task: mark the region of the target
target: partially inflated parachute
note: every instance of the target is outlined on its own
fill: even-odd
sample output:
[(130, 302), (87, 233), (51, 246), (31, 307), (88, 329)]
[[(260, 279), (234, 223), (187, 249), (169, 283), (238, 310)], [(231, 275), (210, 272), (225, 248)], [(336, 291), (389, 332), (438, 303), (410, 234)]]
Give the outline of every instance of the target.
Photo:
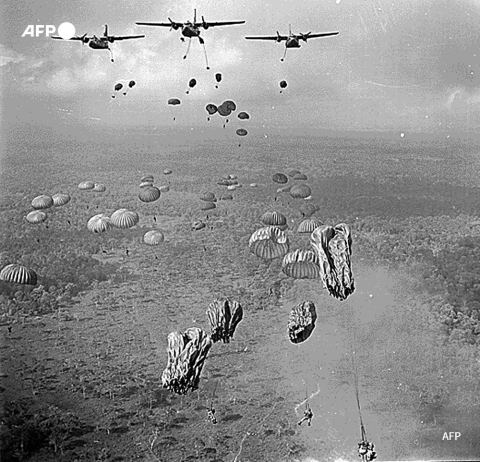
[(240, 304), (235, 301), (216, 299), (210, 305), (206, 313), (210, 323), (211, 331), (211, 338), (214, 343), (221, 340), (225, 343), (229, 343), (235, 332), (237, 326), (243, 318), (243, 310)]
[(198, 388), (201, 372), (203, 368), (206, 357), (212, 345), (212, 340), (202, 329), (195, 327), (186, 330), (184, 334), (177, 332), (173, 332), (168, 335), (168, 362), (166, 367), (162, 374), (162, 386), (180, 395), (186, 394), (190, 390), (194, 390)]
[(311, 245), (319, 257), (321, 269), (321, 276), (324, 287), (329, 291), (330, 295), (342, 301), (354, 292), (355, 288), (353, 274), (351, 264), (352, 242), (350, 231), (346, 224), (341, 223), (334, 227), (324, 225), (317, 228), (311, 233)]
[(287, 328), (290, 341), (296, 344), (301, 343), (308, 339), (313, 331), (315, 326), (315, 322), (317, 318), (316, 309), (314, 303), (310, 301), (306, 301), (294, 307), (291, 311)]

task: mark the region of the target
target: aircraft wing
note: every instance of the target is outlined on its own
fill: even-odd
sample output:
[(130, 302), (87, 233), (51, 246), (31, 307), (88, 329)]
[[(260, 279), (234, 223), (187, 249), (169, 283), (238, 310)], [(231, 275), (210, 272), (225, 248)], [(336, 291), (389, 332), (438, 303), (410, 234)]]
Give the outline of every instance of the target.
[(306, 36), (308, 39), (315, 38), (331, 36), (334, 36), (339, 34), (338, 30), (337, 32), (329, 32), (325, 33), (311, 34)]
[(109, 39), (113, 40), (111, 41), (116, 41), (132, 39), (144, 38), (146, 36), (144, 35), (134, 35), (130, 36), (109, 36)]
[[(86, 39), (90, 40), (92, 38), (90, 37), (83, 37), (75, 36), (67, 40), (69, 41), (73, 41), (77, 40), (81, 41)], [(57, 39), (66, 40), (61, 37), (57, 36), (51, 36), (52, 39)]]
[(137, 22), (134, 24), (138, 25), (151, 26), (170, 27), (182, 27), (183, 24), (179, 23), (171, 22), (167, 23), (149, 22)]
[(276, 41), (287, 40), (288, 37), (286, 36), (277, 35), (275, 36), (251, 36), (245, 37), (246, 39), (253, 40), (269, 40)]
[(243, 24), (247, 21), (226, 21), (224, 22), (196, 22), (195, 25), (197, 27), (203, 26), (212, 27), (219, 26), (234, 25), (239, 24)]

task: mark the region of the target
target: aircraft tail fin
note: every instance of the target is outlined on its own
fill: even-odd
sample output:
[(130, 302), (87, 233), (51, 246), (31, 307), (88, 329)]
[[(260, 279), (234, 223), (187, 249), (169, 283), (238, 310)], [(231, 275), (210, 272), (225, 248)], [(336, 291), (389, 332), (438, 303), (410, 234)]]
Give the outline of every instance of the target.
[(196, 21), (196, 9), (194, 9), (194, 21), (193, 21), (195, 25)]

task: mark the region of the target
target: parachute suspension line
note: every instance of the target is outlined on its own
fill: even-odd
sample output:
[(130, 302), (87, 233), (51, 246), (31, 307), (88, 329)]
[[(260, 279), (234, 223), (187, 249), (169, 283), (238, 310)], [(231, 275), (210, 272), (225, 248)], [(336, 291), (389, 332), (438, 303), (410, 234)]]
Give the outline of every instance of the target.
[(282, 63), (285, 59), (288, 48), (285, 46), (285, 48), (283, 56), (281, 59), (281, 61)]
[(356, 357), (356, 345), (357, 343), (356, 338), (356, 334), (354, 322), (354, 313), (353, 308), (351, 309), (352, 313), (351, 315), (352, 323), (353, 338), (352, 355), (352, 365), (354, 377), (355, 392), (357, 405), (359, 416), (361, 435), (361, 441), (367, 441), (367, 435), (365, 427), (362, 416), (360, 400), (359, 393), (359, 386), (358, 371)]
[(188, 55), (190, 49), (191, 43), (191, 37), (190, 37), (187, 45), (187, 49), (184, 56), (183, 55), (183, 59), (186, 59)]
[(209, 70), (210, 70), (206, 49), (204, 41), (202, 39), (201, 43), (203, 48), (206, 64), (206, 69)]
[(112, 49), (111, 51), (110, 47), (106, 48), (108, 49), (110, 55), (111, 61), (112, 62), (114, 62), (114, 59)]
[(352, 361), (352, 365), (354, 374), (354, 378), (355, 392), (360, 423), (361, 429), (361, 435), (362, 441), (366, 441), (366, 432), (362, 417), (360, 400), (359, 395), (359, 387), (358, 372), (356, 360), (356, 334), (354, 329), (353, 332), (353, 340)]
[(305, 386), (306, 398), (296, 405), (294, 409), (296, 414), (298, 415), (298, 408), (304, 404), (307, 410), (310, 406), (309, 405), (309, 400), (310, 400), (314, 397), (319, 394), (321, 390), (319, 385), (317, 382), (317, 390), (314, 392), (309, 396), (308, 395), (306, 384)]
[(217, 390), (218, 381), (216, 381), (215, 384), (213, 392), (211, 397), (210, 402), (209, 408), (211, 409), (213, 406), (213, 404), (215, 396), (216, 388)]

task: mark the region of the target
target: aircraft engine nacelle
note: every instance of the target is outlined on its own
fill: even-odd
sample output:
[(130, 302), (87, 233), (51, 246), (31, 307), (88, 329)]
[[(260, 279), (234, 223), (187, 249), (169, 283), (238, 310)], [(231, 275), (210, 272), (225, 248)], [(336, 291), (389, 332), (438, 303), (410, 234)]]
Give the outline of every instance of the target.
[(114, 38), (113, 37), (109, 37), (107, 38), (108, 42), (113, 43), (114, 42)]
[(311, 32), (306, 33), (308, 34), (300, 34), (300, 38), (305, 42), (307, 42), (308, 39), (311, 33)]
[(180, 27), (181, 26), (174, 22), (173, 22), (169, 16), (168, 19), (170, 21), (171, 25), (171, 29), (176, 30), (178, 30)]
[(203, 16), (202, 17), (202, 26), (206, 31), (209, 27), (209, 26), (206, 22)]
[(277, 37), (276, 42), (279, 43), (282, 41), (281, 37), (278, 31), (277, 32)]

